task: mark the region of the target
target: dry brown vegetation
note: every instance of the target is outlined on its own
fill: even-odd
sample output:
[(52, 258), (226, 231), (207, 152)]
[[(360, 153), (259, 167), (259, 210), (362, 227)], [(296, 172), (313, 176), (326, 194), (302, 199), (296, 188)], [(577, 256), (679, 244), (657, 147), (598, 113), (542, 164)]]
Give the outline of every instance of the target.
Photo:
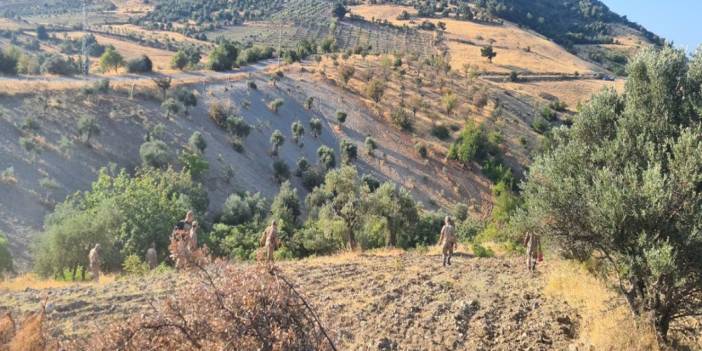
[[(222, 349), (226, 342), (237, 342), (240, 350), (292, 350), (331, 349), (316, 319), (316, 314), (338, 350), (403, 349), (407, 350), (482, 349), (511, 350), (521, 349), (546, 350), (653, 350), (656, 339), (651, 332), (637, 329), (620, 299), (580, 266), (550, 257), (539, 267), (540, 275), (525, 274), (522, 257), (474, 258), (461, 246), (451, 268), (442, 268), (436, 247), (426, 253), (397, 250), (381, 250), (362, 253), (348, 252), (333, 256), (278, 263), (279, 269), (271, 270), (257, 265), (216, 263), (207, 269), (163, 276), (149, 275), (142, 278), (123, 279), (101, 287), (85, 286), (81, 291), (68, 289), (46, 289), (53, 311), (40, 318), (41, 314), (32, 314), (28, 320), (17, 325), (31, 331), (21, 335), (58, 335), (64, 349), (118, 350), (165, 349), (171, 350)], [(15, 294), (14, 303), (37, 305), (26, 292)], [(0, 322), (0, 337), (15, 323), (5, 317)], [(70, 329), (84, 334), (65, 335)], [(0, 306), (6, 306), (6, 296), (0, 299)], [(102, 308), (118, 302), (117, 308)], [(162, 292), (160, 286), (171, 286)]]
[[(600, 70), (598, 67), (568, 52), (558, 45), (542, 36), (509, 23), (499, 26), (443, 18), (435, 19), (397, 20), (396, 16), (404, 10), (410, 12), (411, 8), (397, 5), (363, 5), (351, 7), (352, 13), (362, 16), (367, 19), (387, 20), (393, 24), (414, 26), (425, 20), (431, 21), (435, 24), (441, 21), (446, 24), (445, 38), (451, 58), (451, 66), (455, 69), (459, 69), (465, 64), (475, 65), (480, 71), (500, 73), (508, 73), (512, 70), (526, 71), (536, 73), (551, 73), (572, 74), (577, 71), (581, 74)], [(487, 45), (493, 45), (497, 55), (491, 64), (481, 56), (480, 48)]]

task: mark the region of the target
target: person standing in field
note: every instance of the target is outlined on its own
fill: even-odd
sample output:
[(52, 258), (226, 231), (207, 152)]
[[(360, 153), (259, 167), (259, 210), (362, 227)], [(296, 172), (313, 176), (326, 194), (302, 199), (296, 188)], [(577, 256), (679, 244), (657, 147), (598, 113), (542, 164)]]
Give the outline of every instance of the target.
[(526, 247), (527, 260), (526, 261), (528, 270), (533, 273), (536, 269), (537, 261), (542, 260), (542, 254), (540, 238), (538, 235), (532, 232), (527, 232), (523, 242)]
[(100, 273), (101, 273), (100, 268), (100, 244), (96, 244), (89, 252), (89, 269), (92, 274), (92, 279), (95, 281), (99, 281)]
[(443, 266), (451, 266), (451, 258), (453, 253), (457, 246), (457, 239), (455, 233), (455, 229), (452, 223), (452, 219), (448, 216), (445, 219), (445, 223), (441, 230), (439, 244), (442, 248)]
[(276, 220), (272, 220), (271, 224), (264, 232), (262, 238), (261, 236), (260, 245), (265, 248), (266, 256), (266, 261), (270, 263), (273, 262), (274, 257), (273, 256), (274, 252), (277, 248), (279, 244), (278, 235), (277, 224)]
[(156, 243), (152, 242), (150, 248), (147, 250), (146, 255), (146, 261), (149, 266), (151, 270), (155, 269), (158, 265), (157, 250), (156, 252), (155, 244)]

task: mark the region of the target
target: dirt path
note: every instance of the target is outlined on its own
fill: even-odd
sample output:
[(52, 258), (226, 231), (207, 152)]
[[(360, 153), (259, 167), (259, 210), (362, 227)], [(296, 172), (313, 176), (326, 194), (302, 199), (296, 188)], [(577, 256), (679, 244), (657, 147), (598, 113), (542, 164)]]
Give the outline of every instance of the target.
[[(455, 257), (453, 267), (442, 268), (439, 256), (405, 253), (388, 256), (354, 255), (320, 258), (280, 264), (283, 270), (316, 308), (327, 327), (334, 332), (340, 350), (562, 350), (568, 347), (576, 333), (577, 316), (574, 310), (562, 302), (545, 297), (542, 293), (544, 283), (541, 276), (531, 277), (524, 274), (521, 259), (511, 258), (478, 259), (462, 253)], [(0, 312), (6, 310), (25, 311), (37, 308), (43, 299), (47, 299), (52, 333), (57, 336), (81, 335), (86, 331), (130, 314), (147, 312), (151, 309), (149, 302), (170, 293), (181, 280), (174, 273), (144, 280), (122, 280), (97, 288), (86, 285), (64, 289), (34, 290), (0, 294)]]

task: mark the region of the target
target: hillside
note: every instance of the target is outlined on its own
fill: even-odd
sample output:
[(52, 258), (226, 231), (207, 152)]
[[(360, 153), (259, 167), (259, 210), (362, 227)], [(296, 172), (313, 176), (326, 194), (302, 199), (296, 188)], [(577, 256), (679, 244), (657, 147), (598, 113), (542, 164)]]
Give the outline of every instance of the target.
[[(504, 350), (526, 349), (539, 350), (588, 349), (589, 345), (606, 348), (627, 346), (643, 350), (647, 341), (643, 336), (637, 340), (619, 332), (631, 327), (617, 301), (606, 317), (604, 311), (608, 309), (603, 303), (610, 295), (579, 269), (574, 269), (559, 260), (545, 264), (543, 273), (533, 276), (524, 273), (522, 260), (515, 258), (477, 258), (462, 250), (449, 268), (441, 268), (440, 257), (433, 253), (372, 252), (360, 255), (352, 254), (282, 263), (278, 266), (318, 312), (323, 323), (333, 335), (339, 350)], [(132, 315), (153, 313), (149, 302), (158, 307), (167, 296), (198, 282), (181, 275), (167, 274), (131, 277), (97, 285), (83, 284), (44, 289), (28, 289), (0, 296), (0, 310), (19, 312), (35, 311), (43, 299), (47, 298), (48, 328), (51, 335), (60, 338), (86, 337), (112, 323), (120, 323)], [(254, 269), (249, 264), (240, 269)]]

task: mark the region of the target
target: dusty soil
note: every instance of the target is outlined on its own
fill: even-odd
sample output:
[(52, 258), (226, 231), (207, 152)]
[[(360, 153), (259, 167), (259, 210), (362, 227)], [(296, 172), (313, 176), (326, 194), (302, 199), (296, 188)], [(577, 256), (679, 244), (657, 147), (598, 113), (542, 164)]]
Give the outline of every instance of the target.
[[(520, 258), (478, 258), (459, 253), (450, 267), (442, 268), (440, 256), (395, 252), (378, 255), (353, 254), (280, 263), (280, 267), (317, 310), (325, 326), (333, 331), (339, 350), (566, 350), (578, 333), (578, 316), (575, 310), (563, 301), (543, 295), (544, 276), (526, 274)], [(0, 312), (7, 310), (18, 312), (36, 310), (44, 299), (47, 303), (49, 325), (52, 335), (60, 337), (82, 337), (112, 321), (120, 321), (134, 313), (152, 313), (151, 303), (158, 304), (160, 299), (188, 279), (173, 273), (163, 275), (119, 280), (104, 286), (82, 285), (61, 289), (31, 290), (0, 295)]]

